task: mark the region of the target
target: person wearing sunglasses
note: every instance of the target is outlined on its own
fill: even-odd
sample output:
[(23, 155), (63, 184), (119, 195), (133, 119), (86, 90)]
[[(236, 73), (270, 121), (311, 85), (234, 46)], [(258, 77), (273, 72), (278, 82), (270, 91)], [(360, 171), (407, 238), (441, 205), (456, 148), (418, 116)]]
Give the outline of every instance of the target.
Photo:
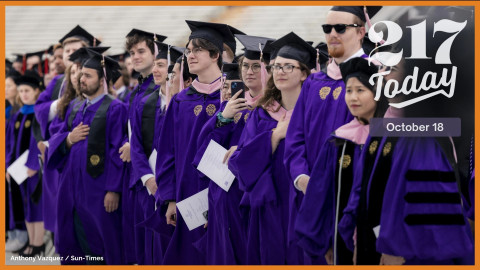
[(314, 48), (292, 32), (271, 44), (279, 50), (273, 66), (273, 77), (269, 79), (264, 96), (258, 101), (257, 106), (250, 115), (238, 144), (238, 148), (232, 155), (228, 163), (229, 168), (238, 180), (239, 188), (245, 192), (239, 206), (244, 210), (248, 219), (247, 241), (247, 264), (288, 265), (303, 264), (303, 250), (297, 246), (290, 223), (290, 217), (296, 209), (295, 193), (298, 193), (291, 184), (290, 178), (286, 170), (283, 160), (285, 148), (285, 135), (288, 127), (291, 123), (290, 118), (304, 82), (310, 73), (311, 69), (315, 67), (316, 52)]
[[(284, 159), (287, 169), (296, 188), (304, 193), (309, 180), (312, 168), (322, 146), (332, 131), (352, 120), (352, 116), (349, 112), (345, 100), (345, 87), (338, 64), (355, 57), (367, 57), (362, 48), (362, 43), (365, 33), (365, 18), (364, 7), (356, 6), (334, 6), (327, 15), (326, 22), (322, 27), (324, 31), (329, 54), (332, 58), (328, 63), (326, 72), (322, 71), (313, 74), (303, 83), (302, 91), (297, 102), (285, 140), (285, 154)], [(368, 16), (373, 17), (380, 7), (367, 7)], [(324, 263), (323, 257), (311, 258), (314, 264)]]

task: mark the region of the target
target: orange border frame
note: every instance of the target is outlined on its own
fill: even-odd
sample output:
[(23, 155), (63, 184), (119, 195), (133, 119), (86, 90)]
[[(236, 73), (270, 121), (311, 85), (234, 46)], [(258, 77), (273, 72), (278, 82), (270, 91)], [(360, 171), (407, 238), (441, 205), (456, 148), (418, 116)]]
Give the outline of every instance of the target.
[[(385, 5), (385, 1), (341, 1), (334, 3), (329, 1), (230, 1), (225, 1), (0, 1), (0, 35), (5, 39), (5, 7), (8, 6), (214, 6), (218, 5), (241, 6), (319, 6), (336, 4), (345, 5)], [(441, 6), (444, 5), (475, 6), (475, 47), (480, 46), (480, 17), (478, 13), (480, 6), (480, 1), (388, 1), (388, 6), (430, 6), (433, 4)], [(479, 264), (480, 252), (478, 246), (480, 235), (477, 233), (475, 237), (475, 245), (477, 248), (475, 252), (476, 266), (335, 266), (334, 269), (367, 269), (383, 267), (390, 269), (429, 269), (434, 270), (445, 269), (476, 269)], [(220, 269), (237, 269), (241, 268), (256, 269), (292, 269), (290, 268), (323, 269), (329, 268), (332, 266), (139, 266), (143, 269), (157, 269), (160, 267), (164, 269), (209, 269), (213, 268)], [(5, 246), (0, 244), (0, 260), (6, 269), (27, 269), (33, 267), (36, 269), (80, 269), (79, 266), (21, 266), (5, 265)], [(475, 94), (475, 141), (478, 141), (480, 132), (480, 94)], [(5, 65), (0, 65), (0, 96), (4, 96), (5, 69)], [(5, 208), (0, 206), (0, 235), (4, 235), (5, 217)], [(475, 77), (480, 79), (480, 53), (475, 53)], [(5, 126), (5, 103), (0, 101), (0, 111), (2, 115), (0, 118), (0, 126)], [(88, 269), (111, 267), (122, 269), (131, 268), (137, 266), (89, 266)], [(3, 153), (0, 158), (0, 165), (3, 169), (0, 172), (0, 177), (5, 177), (5, 169), (4, 167), (5, 156)], [(5, 56), (5, 42), (0, 42), (0, 55), (4, 60)], [(0, 134), (0, 141), (5, 142), (5, 128)], [(0, 194), (5, 194), (5, 186), (0, 184)], [(480, 198), (476, 203), (476, 210), (475, 214), (478, 218), (479, 211), (478, 208)], [(475, 82), (475, 90), (479, 90), (480, 83), (478, 79)], [(476, 144), (475, 149), (475, 153), (480, 153), (480, 144)], [(475, 194), (480, 194), (480, 185), (476, 185)], [(5, 144), (0, 143), (0, 150), (5, 153)], [(475, 167), (480, 164), (480, 159), (476, 160)], [(474, 228), (480, 227), (477, 223)]]

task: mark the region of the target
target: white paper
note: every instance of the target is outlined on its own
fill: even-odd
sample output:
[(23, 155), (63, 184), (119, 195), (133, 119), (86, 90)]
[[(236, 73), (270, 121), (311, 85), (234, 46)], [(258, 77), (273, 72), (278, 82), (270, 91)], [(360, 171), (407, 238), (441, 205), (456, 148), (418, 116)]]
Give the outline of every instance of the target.
[(24, 165), (27, 161), (29, 150), (26, 150), (19, 158), (8, 167), (7, 171), (12, 178), (16, 181), (18, 185), (22, 184), (28, 177), (27, 173), (27, 169), (29, 169)]
[(380, 225), (379, 225), (375, 227), (374, 226), (373, 230), (376, 237), (377, 238), (378, 238), (380, 230)]
[(128, 128), (128, 138), (129, 142), (131, 141), (131, 137), (132, 133), (131, 128), (130, 119), (128, 119), (128, 124), (127, 122)]
[(227, 192), (234, 181), (235, 177), (228, 168), (227, 164), (223, 164), (223, 160), (227, 150), (220, 145), (216, 141), (211, 140), (197, 168), (201, 172), (207, 176), (219, 186)]
[(200, 226), (204, 225), (207, 221), (204, 216), (203, 213), (208, 210), (208, 188), (205, 189), (177, 203), (176, 205), (181, 215), (187, 226), (190, 231)]
[(155, 169), (156, 165), (157, 153), (156, 149), (154, 149), (151, 154), (148, 161), (149, 163), (149, 165), (154, 175), (155, 175)]

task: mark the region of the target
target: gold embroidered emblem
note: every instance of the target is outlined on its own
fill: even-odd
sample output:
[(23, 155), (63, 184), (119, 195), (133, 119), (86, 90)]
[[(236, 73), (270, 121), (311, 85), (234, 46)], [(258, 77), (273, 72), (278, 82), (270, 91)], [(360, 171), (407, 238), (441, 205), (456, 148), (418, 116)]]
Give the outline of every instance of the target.
[(378, 146), (378, 140), (377, 142), (376, 140), (372, 142), (369, 147), (369, 152), (372, 156), (376, 150)]
[(341, 157), (339, 160), (339, 165), (341, 164), (343, 169), (347, 168), (350, 165), (351, 161), (351, 156), (349, 155), (344, 155), (343, 160), (343, 165), (342, 162)]
[(213, 116), (216, 111), (216, 106), (213, 104), (209, 104), (206, 109), (206, 111), (209, 116)]
[(244, 117), (244, 121), (246, 122), (248, 118), (250, 113), (248, 112), (247, 112)]
[(201, 105), (197, 105), (194, 109), (194, 113), (197, 117), (199, 115), (203, 108), (203, 106)]
[(330, 93), (331, 89), (330, 87), (322, 87), (319, 92), (319, 94), (322, 100), (325, 100), (329, 93)]
[(385, 156), (389, 154), (391, 150), (392, 144), (391, 146), (391, 142), (387, 142), (384, 146), (383, 151), (383, 156)]
[(234, 123), (237, 124), (240, 119), (242, 115), (242, 113), (240, 112), (236, 114), (235, 113), (234, 119)]
[(90, 163), (94, 166), (98, 165), (100, 161), (100, 157), (97, 155), (94, 155), (90, 156)]
[(30, 120), (26, 120), (24, 126), (26, 127), (24, 128), (29, 128), (31, 125), (31, 121)]
[(20, 121), (16, 121), (15, 125), (15, 129), (19, 129), (20, 125)]
[(333, 96), (335, 100), (337, 100), (342, 90), (342, 87), (337, 87), (333, 92)]

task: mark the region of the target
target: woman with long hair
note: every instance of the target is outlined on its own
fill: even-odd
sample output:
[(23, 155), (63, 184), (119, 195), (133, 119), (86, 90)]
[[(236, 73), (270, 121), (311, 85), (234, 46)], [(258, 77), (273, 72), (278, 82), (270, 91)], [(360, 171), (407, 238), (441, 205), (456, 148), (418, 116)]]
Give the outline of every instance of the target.
[(238, 149), (234, 152), (229, 161), (229, 167), (238, 180), (239, 188), (245, 192), (240, 204), (245, 213), (248, 220), (247, 243), (247, 264), (303, 264), (303, 251), (291, 239), (289, 224), (289, 217), (292, 213), (290, 194), (294, 188), (283, 163), (283, 155), (285, 148), (284, 140), (292, 113), (301, 90), (302, 84), (315, 66), (315, 50), (309, 44), (292, 32), (271, 44), (279, 49), (273, 67), (273, 76), (269, 79), (264, 95), (258, 102), (257, 106), (250, 115), (240, 139)]

